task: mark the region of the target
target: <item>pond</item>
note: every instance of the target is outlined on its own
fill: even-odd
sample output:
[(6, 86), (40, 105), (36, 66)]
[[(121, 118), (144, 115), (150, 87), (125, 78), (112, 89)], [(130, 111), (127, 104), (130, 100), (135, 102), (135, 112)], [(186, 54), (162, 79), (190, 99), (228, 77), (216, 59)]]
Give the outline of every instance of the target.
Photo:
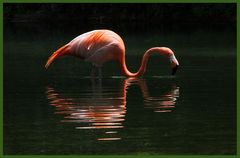
[[(123, 32), (122, 36), (126, 44), (127, 54), (126, 58), (128, 66), (131, 71), (137, 71), (143, 52), (153, 46), (168, 46), (173, 49), (180, 64), (179, 69), (175, 76), (171, 76), (169, 64), (165, 59), (158, 55), (151, 56), (147, 67), (147, 73), (142, 78), (126, 78), (121, 75), (116, 64), (112, 62), (106, 63), (103, 68), (103, 79), (91, 79), (90, 74), (90, 65), (72, 57), (67, 57), (57, 61), (46, 71), (44, 67), (46, 61), (50, 54), (65, 43), (71, 40), (76, 34), (76, 30), (65, 33), (61, 30), (47, 30), (35, 29), (35, 24), (29, 24), (17, 23), (4, 30), (4, 147), (4, 154), (42, 154), (46, 155), (59, 154), (89, 155), (100, 154), (196, 154), (236, 154), (236, 56), (235, 33), (230, 30), (209, 30), (203, 35), (204, 30), (193, 30), (189, 33), (166, 31), (138, 33)], [(62, 34), (67, 34), (63, 38)]]

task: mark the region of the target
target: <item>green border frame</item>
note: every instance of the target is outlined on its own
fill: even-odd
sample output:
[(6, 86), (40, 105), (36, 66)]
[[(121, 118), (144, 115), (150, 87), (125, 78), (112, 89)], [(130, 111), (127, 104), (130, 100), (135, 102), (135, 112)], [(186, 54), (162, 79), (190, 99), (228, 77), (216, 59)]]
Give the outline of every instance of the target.
[(2, 0), (2, 3), (237, 3), (238, 0)]
[(240, 57), (239, 53), (237, 53), (237, 109), (237, 154), (235, 155), (93, 155), (37, 155), (3, 155), (3, 98), (3, 59), (3, 3), (237, 3), (237, 52), (240, 52), (239, 45), (240, 47), (240, 30), (239, 32), (240, 24), (240, 0), (1, 0), (0, 9), (0, 21), (1, 19), (0, 28), (0, 49), (1, 53), (0, 58), (0, 66), (2, 70), (0, 74), (0, 131), (0, 157), (7, 158), (18, 158), (16, 157), (29, 158), (33, 157), (40, 158), (63, 158), (68, 157), (75, 158), (80, 157), (85, 158), (106, 158), (110, 157), (123, 158), (147, 158), (145, 157), (152, 158), (193, 158), (235, 158), (240, 157), (240, 144), (239, 146), (240, 134), (238, 134), (240, 130), (239, 122), (240, 116), (239, 117), (240, 111), (239, 105), (240, 101), (238, 94), (240, 89), (240, 85), (239, 81), (240, 75)]

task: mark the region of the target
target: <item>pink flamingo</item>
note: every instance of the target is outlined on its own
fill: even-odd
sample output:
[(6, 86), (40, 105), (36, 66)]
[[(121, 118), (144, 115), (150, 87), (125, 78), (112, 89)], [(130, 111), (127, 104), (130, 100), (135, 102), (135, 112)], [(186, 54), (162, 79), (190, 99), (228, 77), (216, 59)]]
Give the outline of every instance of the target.
[(134, 73), (130, 72), (126, 66), (125, 57), (125, 48), (124, 43), (122, 39), (119, 35), (114, 32), (110, 30), (95, 30), (88, 32), (78, 36), (68, 43), (53, 53), (49, 58), (45, 66), (46, 70), (52, 62), (57, 58), (64, 57), (62, 56), (69, 55), (74, 56), (84, 60), (85, 61), (92, 63), (93, 68), (92, 71), (92, 76), (95, 71), (95, 68), (98, 68), (100, 77), (101, 75), (101, 68), (104, 63), (111, 60), (115, 60), (118, 63), (122, 73), (124, 75), (127, 77), (137, 77), (143, 75), (145, 71), (149, 56), (153, 53), (156, 52), (170, 60), (170, 64), (172, 69), (172, 75), (175, 74), (179, 64), (175, 56), (173, 51), (169, 48), (165, 47), (153, 47), (147, 50), (144, 55), (142, 59), (141, 65), (138, 71)]

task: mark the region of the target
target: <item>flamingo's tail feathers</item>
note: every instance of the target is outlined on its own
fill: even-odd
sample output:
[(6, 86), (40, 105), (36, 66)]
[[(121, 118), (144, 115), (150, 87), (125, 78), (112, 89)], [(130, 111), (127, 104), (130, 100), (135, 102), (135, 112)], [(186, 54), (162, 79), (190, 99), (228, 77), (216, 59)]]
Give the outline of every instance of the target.
[(59, 53), (58, 52), (54, 52), (49, 58), (46, 64), (45, 65), (46, 70), (47, 69), (57, 56)]
[(59, 49), (52, 54), (49, 58), (46, 64), (45, 65), (46, 70), (55, 59), (68, 54), (69, 52), (69, 45), (65, 45)]

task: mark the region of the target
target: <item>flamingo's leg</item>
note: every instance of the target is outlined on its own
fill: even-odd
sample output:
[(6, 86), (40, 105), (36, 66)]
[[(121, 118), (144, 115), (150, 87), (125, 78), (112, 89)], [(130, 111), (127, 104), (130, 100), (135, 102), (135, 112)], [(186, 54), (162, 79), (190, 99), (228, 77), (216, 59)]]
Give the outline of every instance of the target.
[[(96, 66), (93, 64), (92, 63), (91, 70), (91, 78), (97, 78), (102, 79), (102, 67), (100, 66)], [(99, 76), (96, 76), (97, 75)]]
[(102, 67), (98, 67), (98, 75), (99, 79), (102, 79)]
[(91, 78), (95, 78), (96, 72), (96, 66), (92, 64), (91, 69)]

